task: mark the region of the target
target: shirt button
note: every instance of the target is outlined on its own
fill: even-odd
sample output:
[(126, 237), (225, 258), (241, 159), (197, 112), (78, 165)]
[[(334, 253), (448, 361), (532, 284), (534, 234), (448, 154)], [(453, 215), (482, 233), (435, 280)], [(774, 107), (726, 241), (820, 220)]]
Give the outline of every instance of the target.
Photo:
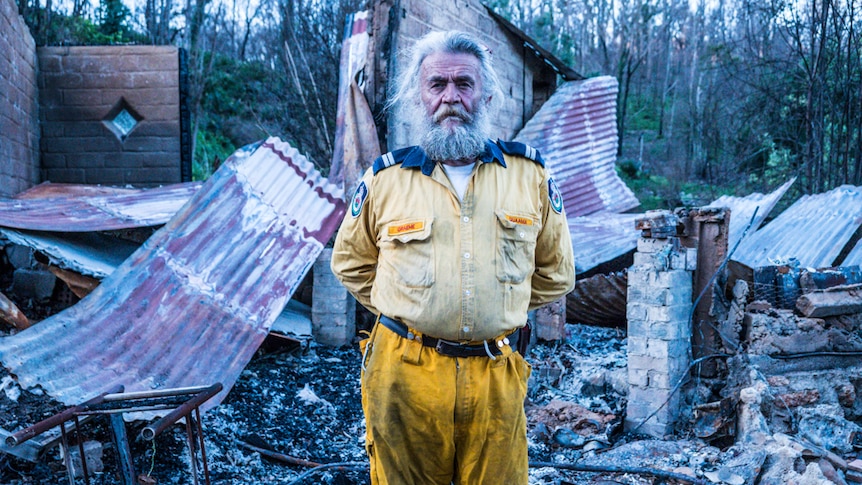
[(520, 238), (524, 238), (525, 234), (524, 232), (520, 232), (519, 235)]
[(463, 331), (466, 333), (470, 332), (470, 328), (469, 327), (465, 327), (464, 326)]
[(469, 290), (465, 290), (465, 295), (468, 295), (468, 297), (471, 293), (472, 292), (468, 289)]
[(463, 222), (466, 223), (468, 223), (470, 218), (468, 216), (464, 216), (463, 218)]
[(467, 259), (469, 259), (471, 257), (469, 252), (465, 252), (464, 254), (464, 258)]

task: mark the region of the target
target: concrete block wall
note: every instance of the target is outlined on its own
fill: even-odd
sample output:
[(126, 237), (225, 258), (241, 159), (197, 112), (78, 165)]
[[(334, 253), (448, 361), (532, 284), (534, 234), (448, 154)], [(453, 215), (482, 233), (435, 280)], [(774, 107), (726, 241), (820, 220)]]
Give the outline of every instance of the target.
[(38, 124), (39, 108), (38, 102), (36, 46), (27, 26), (19, 14), (15, 0), (0, 0), (0, 84), (0, 196), (11, 196), (31, 187), (39, 182), (39, 128)]
[(628, 274), (627, 316), (628, 324), (628, 370), (629, 392), (625, 423), (626, 429), (657, 437), (663, 437), (671, 432), (680, 410), (680, 393), (673, 388), (688, 371), (691, 349), (692, 273), (696, 258), (696, 251), (680, 247), (678, 237), (651, 238), (641, 237), (634, 263)]
[[(501, 83), (503, 94), (498, 115), (492, 118), (493, 128), (492, 138), (511, 139), (533, 113), (532, 89), (534, 72), (542, 67), (533, 59), (531, 52), (525, 53), (521, 43), (508, 33), (491, 17), (479, 0), (444, 0), (433, 2), (425, 0), (407, 0), (400, 2), (398, 29), (394, 45), (399, 54), (398, 67), (406, 67), (407, 53), (416, 40), (432, 30), (459, 30), (471, 33), (486, 43), (492, 53), (494, 65)], [(409, 125), (393, 116), (389, 121), (388, 150), (416, 144), (418, 140), (414, 138), (416, 130), (411, 130)], [(396, 69), (392, 83), (401, 73)]]
[[(43, 181), (113, 185), (153, 186), (181, 182), (180, 68), (178, 48), (170, 46), (93, 46), (89, 47), (46, 47), (38, 49), (42, 136), (41, 141), (41, 173)], [(109, 123), (121, 106), (140, 119), (138, 125), (124, 137), (111, 130)]]
[(321, 344), (331, 346), (342, 346), (351, 344), (356, 333), (355, 315), (356, 311), (356, 302), (332, 272), (330, 268), (332, 249), (326, 247), (313, 265), (312, 322), (312, 331), (315, 341)]

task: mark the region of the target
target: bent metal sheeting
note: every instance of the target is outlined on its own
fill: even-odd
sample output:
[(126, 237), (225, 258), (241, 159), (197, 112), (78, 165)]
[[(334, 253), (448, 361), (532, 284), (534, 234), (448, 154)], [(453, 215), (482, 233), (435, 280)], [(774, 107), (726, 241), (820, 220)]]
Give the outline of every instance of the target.
[(618, 85), (614, 77), (602, 76), (581, 81), (564, 83), (558, 89), (517, 135), (516, 140), (533, 146), (539, 150), (546, 161), (562, 193), (568, 217), (587, 215), (602, 211), (614, 213), (624, 212), (638, 206), (639, 202), (615, 171), (617, 144), (616, 108)]
[(781, 264), (787, 264), (790, 258), (796, 258), (802, 267), (823, 268), (841, 264), (839, 257), (846, 246), (862, 223), (862, 187), (843, 185), (825, 193), (804, 196), (758, 231), (743, 240), (734, 254), (733, 259), (751, 268)]
[(148, 189), (131, 189), (65, 184), (42, 184), (19, 194), (14, 198), (0, 198), (0, 226), (35, 231), (90, 232), (160, 225), (168, 221), (189, 199), (200, 187), (200, 183), (190, 182)]
[(301, 154), (275, 137), (262, 144), (237, 151), (163, 228), (154, 234), (95, 290), (77, 304), (13, 336), (0, 339), (0, 361), (17, 376), (22, 387), (42, 386), (50, 395), (69, 405), (83, 401), (122, 383), (128, 392), (224, 383), (224, 390), (204, 406), (208, 408), (220, 403), (258, 347), (297, 286), (340, 223), (345, 210), (340, 190), (323, 178)]

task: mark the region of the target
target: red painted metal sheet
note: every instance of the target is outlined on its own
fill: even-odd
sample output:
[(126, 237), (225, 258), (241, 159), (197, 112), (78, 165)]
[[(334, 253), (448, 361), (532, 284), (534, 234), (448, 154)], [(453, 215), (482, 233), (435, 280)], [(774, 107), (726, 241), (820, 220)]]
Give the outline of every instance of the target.
[(0, 361), (28, 388), (39, 385), (57, 399), (71, 406), (122, 383), (128, 392), (224, 383), (224, 391), (204, 406), (213, 407), (224, 398), (296, 288), (340, 223), (345, 209), (340, 190), (320, 175), (300, 153), (275, 137), (259, 146), (239, 150), (216, 172), (183, 208), (81, 302), (15, 335), (0, 339)]
[(615, 169), (617, 141), (616, 102), (618, 87), (615, 77), (603, 76), (563, 84), (524, 127), (515, 139), (538, 148), (552, 172), (562, 193), (568, 217), (581, 216), (601, 212), (623, 212), (636, 207), (640, 204), (632, 192), (617, 175)]
[(66, 184), (41, 184), (12, 198), (0, 198), (0, 226), (19, 229), (46, 231), (83, 232), (123, 229), (161, 225), (168, 221), (189, 199), (200, 187), (200, 183), (192, 182), (147, 189), (132, 189)]
[(790, 258), (796, 258), (802, 267), (822, 268), (842, 263), (838, 259), (840, 254), (862, 223), (862, 187), (844, 185), (825, 193), (804, 196), (762, 228), (742, 241), (732, 259), (753, 268), (778, 264), (786, 264)]

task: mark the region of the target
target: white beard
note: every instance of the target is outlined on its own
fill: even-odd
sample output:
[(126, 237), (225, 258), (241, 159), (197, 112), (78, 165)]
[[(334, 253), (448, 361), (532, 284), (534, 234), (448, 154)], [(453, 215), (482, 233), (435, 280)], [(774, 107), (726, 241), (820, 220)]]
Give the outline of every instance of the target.
[[(466, 160), (475, 159), (485, 151), (485, 141), (488, 137), (489, 125), (485, 105), (480, 100), (472, 114), (467, 113), (460, 107), (455, 109), (442, 107), (432, 116), (427, 116), (420, 104), (416, 108), (416, 113), (421, 120), (419, 125), (424, 133), (420, 142), (421, 147), (429, 158), (436, 161), (459, 160)], [(445, 128), (440, 124), (447, 116), (453, 116), (453, 112), (463, 122), (451, 128)]]

